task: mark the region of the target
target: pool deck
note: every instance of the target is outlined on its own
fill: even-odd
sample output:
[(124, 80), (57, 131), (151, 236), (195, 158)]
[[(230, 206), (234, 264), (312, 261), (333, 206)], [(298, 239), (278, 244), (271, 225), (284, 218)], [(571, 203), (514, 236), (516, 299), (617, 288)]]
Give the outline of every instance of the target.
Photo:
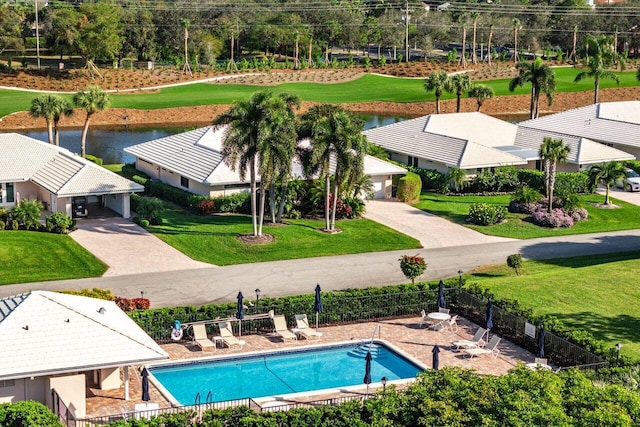
[[(277, 335), (250, 335), (240, 337), (246, 343), (242, 350), (220, 348), (210, 351), (201, 351), (200, 348), (190, 343), (174, 343), (162, 345), (172, 360), (190, 359), (206, 357), (239, 354), (264, 350), (290, 349), (312, 345), (333, 343), (354, 340), (370, 340), (376, 326), (380, 324), (380, 334), (375, 337), (387, 341), (427, 367), (432, 367), (432, 349), (436, 344), (440, 347), (439, 359), (440, 367), (459, 367), (473, 369), (481, 374), (494, 375), (505, 374), (519, 363), (534, 362), (534, 355), (503, 339), (498, 346), (500, 352), (497, 358), (490, 355), (470, 358), (463, 352), (455, 352), (449, 349), (452, 341), (471, 338), (478, 326), (464, 319), (459, 319), (457, 333), (446, 329), (436, 331), (420, 326), (420, 318), (412, 317), (363, 323), (326, 327), (320, 327), (322, 337), (318, 340), (300, 340), (284, 343)], [(93, 388), (89, 385), (87, 392), (87, 417), (133, 412), (135, 403), (141, 403), (141, 378), (138, 370), (132, 367), (130, 371), (130, 401), (124, 401), (124, 386), (117, 390), (104, 391)], [(151, 383), (150, 388), (151, 402), (158, 403), (160, 408), (171, 407), (169, 402)], [(366, 393), (364, 384), (361, 391), (315, 395), (302, 398), (306, 401)], [(379, 379), (373, 378), (373, 383), (370, 387), (370, 391), (380, 387)]]

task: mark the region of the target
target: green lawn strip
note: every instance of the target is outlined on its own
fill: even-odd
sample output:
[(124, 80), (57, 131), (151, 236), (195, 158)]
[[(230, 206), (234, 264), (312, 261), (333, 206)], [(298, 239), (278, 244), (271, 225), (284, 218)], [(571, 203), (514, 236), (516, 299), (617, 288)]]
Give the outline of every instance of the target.
[[(378, 101), (401, 102), (435, 101), (434, 93), (425, 93), (422, 78), (400, 78), (370, 74), (366, 74), (356, 80), (339, 83), (285, 83), (269, 87), (272, 91), (292, 93), (299, 96), (302, 100), (329, 103), (345, 103)], [(154, 92), (112, 93), (112, 106), (118, 108), (130, 108), (147, 110), (177, 107), (218, 104), (230, 104), (238, 100), (247, 99), (253, 92), (267, 88), (253, 85), (196, 83), (166, 88)], [(0, 90), (0, 117), (18, 111), (24, 111), (29, 109), (31, 101), (37, 94), (33, 92), (10, 90)], [(572, 67), (555, 68), (558, 92), (593, 91), (593, 79), (586, 79), (579, 83), (572, 82), (580, 70)], [(531, 90), (530, 84), (525, 85), (512, 92), (508, 90), (509, 78), (476, 82), (491, 86), (498, 95), (529, 94)], [(638, 84), (634, 71), (617, 73), (621, 78), (620, 87), (634, 86)], [(614, 80), (601, 80), (601, 88), (618, 87)], [(444, 93), (442, 99), (455, 98), (454, 94)], [(66, 98), (71, 99), (72, 94), (64, 94)]]
[(120, 164), (104, 164), (103, 167), (108, 170), (115, 173), (120, 174), (121, 174), (122, 170), (122, 167), (125, 165), (122, 163)]
[(10, 284), (54, 280), (72, 279), (102, 276), (107, 269), (105, 265), (77, 243), (69, 236), (39, 232), (17, 231), (0, 231), (0, 284)]
[(570, 228), (549, 228), (536, 226), (528, 220), (528, 215), (508, 213), (504, 223), (488, 226), (479, 226), (466, 223), (470, 205), (476, 203), (483, 203), (507, 207), (511, 199), (511, 195), (489, 196), (449, 196), (433, 193), (423, 193), (419, 202), (413, 205), (420, 209), (445, 218), (455, 223), (463, 225), (488, 235), (521, 239), (601, 232), (635, 229), (640, 228), (640, 207), (612, 198), (613, 203), (620, 207), (616, 209), (609, 209), (597, 208), (594, 203), (604, 203), (604, 195), (581, 195), (580, 199), (589, 213), (588, 221), (579, 222)]
[(612, 348), (617, 342), (623, 343), (621, 354), (640, 360), (640, 289), (637, 285), (638, 259), (640, 252), (623, 253), (541, 261), (528, 261), (524, 262), (523, 275), (517, 276), (507, 265), (482, 267), (469, 274), (466, 278), (467, 283), (477, 283), (483, 288), (488, 288), (499, 298), (518, 300), (523, 308), (532, 309), (535, 315), (551, 315), (559, 320), (570, 329), (588, 331), (598, 340)]
[(193, 259), (218, 265), (225, 265), (348, 254), (419, 248), (421, 244), (416, 240), (370, 220), (364, 219), (338, 221), (336, 225), (344, 231), (337, 234), (325, 234), (315, 229), (323, 227), (324, 221), (298, 220), (285, 220), (290, 225), (282, 226), (268, 226), (265, 222), (264, 233), (274, 235), (274, 242), (262, 245), (247, 245), (235, 239), (238, 234), (248, 234), (252, 233), (251, 217), (242, 215), (228, 215), (196, 216), (176, 207), (170, 207), (163, 214), (164, 222), (163, 226), (155, 226), (148, 228), (153, 234)]

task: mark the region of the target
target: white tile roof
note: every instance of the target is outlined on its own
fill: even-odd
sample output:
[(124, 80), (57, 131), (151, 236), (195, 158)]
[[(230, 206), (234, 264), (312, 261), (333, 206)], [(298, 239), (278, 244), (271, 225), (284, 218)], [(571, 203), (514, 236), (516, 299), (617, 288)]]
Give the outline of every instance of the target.
[(82, 158), (63, 148), (14, 133), (0, 134), (0, 182), (18, 182), (31, 181), (59, 197), (69, 197), (79, 195), (96, 195), (125, 193), (143, 191), (143, 186), (128, 180), (108, 170)]
[(517, 146), (538, 150), (545, 137), (551, 137), (555, 139), (562, 139), (563, 143), (569, 146), (570, 150), (567, 160), (567, 163), (582, 165), (613, 161), (632, 160), (636, 158), (633, 155), (617, 149), (591, 140), (586, 138), (554, 132), (523, 127), (519, 127), (515, 142)]
[(454, 167), (469, 169), (494, 166), (526, 164), (526, 160), (495, 148), (499, 146), (512, 145), (517, 129), (515, 125), (476, 112), (433, 115), (425, 116), (369, 130), (363, 132), (371, 142), (390, 151), (427, 159)]
[(572, 135), (587, 138), (596, 142), (626, 145), (633, 147), (640, 147), (640, 141), (637, 137), (640, 132), (640, 101), (624, 101), (620, 102), (599, 103), (546, 116), (518, 123), (518, 127), (523, 127), (556, 132), (568, 135)]
[[(222, 149), (222, 139), (225, 131), (225, 127), (215, 130), (211, 125), (199, 129), (150, 141), (125, 148), (124, 151), (133, 155), (138, 158), (148, 161), (188, 178), (207, 185), (214, 185), (235, 184), (248, 182), (248, 175), (242, 182), (237, 171), (233, 171), (223, 160)], [(365, 156), (365, 173), (371, 175), (397, 174), (406, 172), (403, 168), (370, 156)], [(291, 171), (294, 176), (302, 176), (302, 169), (295, 160)], [(300, 141), (300, 145), (304, 145), (305, 141)]]
[[(169, 358), (167, 354), (132, 320), (112, 302), (93, 298), (42, 291), (34, 291), (26, 294), (0, 299), (0, 334), (3, 338), (3, 343), (0, 347), (0, 380), (73, 372), (101, 368), (140, 364)], [(102, 307), (104, 312), (99, 312)]]

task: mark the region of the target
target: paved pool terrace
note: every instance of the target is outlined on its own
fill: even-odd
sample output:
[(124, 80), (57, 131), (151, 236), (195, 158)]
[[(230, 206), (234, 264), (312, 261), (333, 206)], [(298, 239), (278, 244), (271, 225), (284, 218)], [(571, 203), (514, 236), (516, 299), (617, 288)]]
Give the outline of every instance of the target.
[[(274, 334), (241, 336), (246, 343), (242, 350), (231, 350), (227, 348), (205, 351), (190, 343), (173, 343), (161, 345), (169, 354), (172, 360), (177, 360), (246, 353), (255, 351), (294, 348), (303, 346), (354, 340), (369, 341), (376, 326), (380, 325), (380, 339), (387, 341), (430, 368), (432, 362), (432, 348), (437, 344), (440, 348), (439, 358), (441, 367), (458, 367), (474, 369), (480, 374), (495, 375), (505, 374), (519, 363), (534, 362), (534, 355), (504, 339), (499, 344), (500, 355), (496, 358), (490, 355), (470, 358), (462, 352), (454, 352), (448, 348), (452, 341), (460, 339), (471, 339), (478, 326), (464, 319), (458, 319), (458, 329), (455, 333), (447, 329), (436, 331), (421, 327), (419, 315), (414, 317), (326, 327), (322, 327), (318, 330), (323, 334), (320, 340), (307, 341), (303, 339), (286, 343)], [(124, 401), (124, 389), (104, 391), (89, 387), (87, 391), (87, 417), (120, 414), (124, 411), (133, 412), (135, 403), (143, 403), (141, 399), (141, 377), (138, 369), (130, 368), (130, 401)], [(310, 397), (306, 397), (295, 401), (306, 401), (361, 394), (366, 394), (364, 383), (361, 391), (324, 395), (320, 394)], [(150, 383), (151, 402), (158, 403), (160, 408), (171, 407), (170, 402)], [(372, 382), (380, 386), (378, 378), (372, 378)], [(375, 390), (376, 385), (372, 383), (370, 390)]]

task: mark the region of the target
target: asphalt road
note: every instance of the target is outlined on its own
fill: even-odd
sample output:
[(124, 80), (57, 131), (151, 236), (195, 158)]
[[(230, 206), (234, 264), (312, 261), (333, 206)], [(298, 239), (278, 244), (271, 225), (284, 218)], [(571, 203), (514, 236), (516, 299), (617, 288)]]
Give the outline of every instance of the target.
[(640, 250), (640, 229), (617, 232), (567, 236), (474, 245), (373, 253), (238, 265), (98, 278), (43, 282), (0, 286), (0, 298), (33, 290), (50, 290), (96, 288), (110, 289), (116, 295), (132, 298), (140, 296), (140, 291), (151, 300), (152, 307), (193, 305), (197, 306), (208, 303), (234, 301), (238, 291), (242, 291), (246, 298), (254, 298), (254, 289), (260, 288), (262, 297), (272, 297), (313, 292), (315, 285), (319, 283), (324, 291), (395, 284), (407, 282), (400, 270), (398, 259), (405, 254), (418, 254), (426, 259), (428, 266), (427, 272), (420, 279), (428, 280), (457, 276), (459, 270), (468, 271), (481, 265), (505, 263), (508, 255), (520, 252), (525, 259), (543, 260), (579, 256)]

